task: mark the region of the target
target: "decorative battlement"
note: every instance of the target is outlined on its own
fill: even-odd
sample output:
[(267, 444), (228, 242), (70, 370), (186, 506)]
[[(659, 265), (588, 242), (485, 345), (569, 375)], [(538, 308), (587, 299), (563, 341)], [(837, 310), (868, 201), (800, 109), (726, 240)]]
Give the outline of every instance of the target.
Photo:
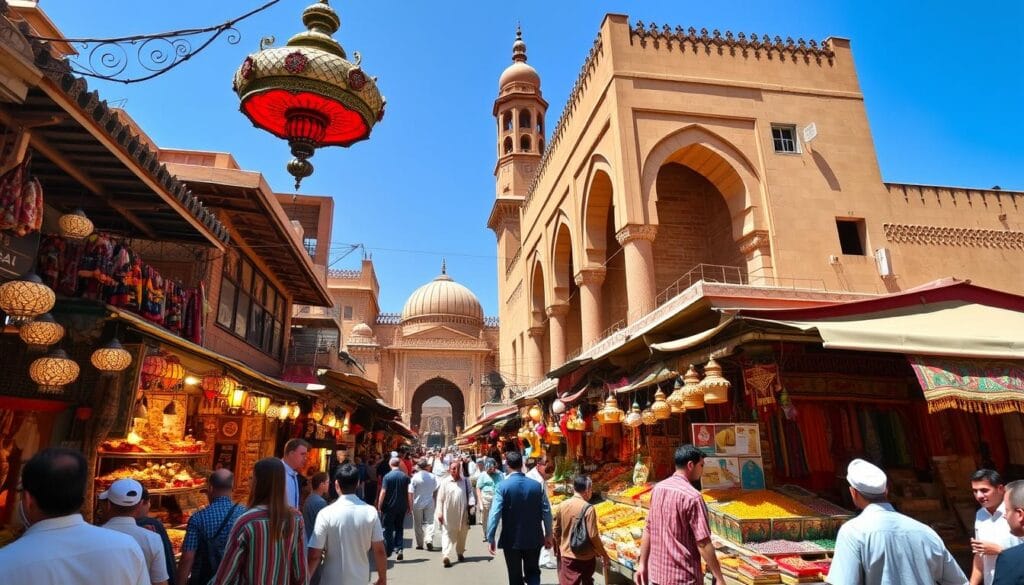
[(813, 59), (819, 65), (824, 59), (831, 65), (835, 54), (828, 39), (819, 43), (814, 40), (806, 41), (801, 38), (794, 41), (790, 36), (784, 40), (778, 36), (772, 38), (765, 34), (760, 37), (754, 32), (748, 38), (742, 31), (736, 35), (727, 30), (723, 35), (717, 28), (710, 32), (704, 27), (699, 32), (693, 26), (687, 29), (677, 26), (673, 29), (666, 25), (659, 26), (653, 22), (646, 26), (639, 20), (630, 30), (630, 39), (638, 38), (640, 46), (645, 48), (649, 45), (658, 50), (663, 45), (668, 51), (675, 47), (682, 51), (688, 48), (695, 52), (702, 50), (709, 54), (714, 51), (721, 55), (727, 52), (732, 56), (740, 55), (746, 57), (752, 55), (756, 58), (764, 57), (770, 60), (774, 58), (796, 62), (801, 59), (808, 63)]
[(498, 328), (500, 325), (499, 317), (495, 316), (484, 316), (484, 328)]
[(400, 324), (401, 320), (401, 313), (380, 313), (375, 322), (379, 325), (396, 325)]
[(598, 34), (587, 56), (579, 74), (571, 90), (566, 104), (555, 126), (550, 139), (546, 146), (533, 179), (530, 184), (523, 205), (524, 209), (528, 209), (538, 185), (546, 170), (550, 159), (550, 153), (555, 149), (565, 132), (566, 127), (582, 98), (582, 93), (598, 63), (599, 58), (603, 53), (603, 45), (602, 36)]
[(328, 269), (328, 278), (347, 279), (360, 279), (362, 274), (361, 270), (341, 269)]

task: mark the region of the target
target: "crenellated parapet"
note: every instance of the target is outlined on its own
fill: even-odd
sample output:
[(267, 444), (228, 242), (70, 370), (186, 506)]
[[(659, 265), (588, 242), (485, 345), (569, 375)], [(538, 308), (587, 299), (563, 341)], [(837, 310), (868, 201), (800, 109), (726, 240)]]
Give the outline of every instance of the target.
[(814, 40), (806, 41), (802, 38), (795, 40), (788, 36), (784, 41), (780, 36), (773, 37), (753, 33), (748, 36), (741, 32), (735, 35), (730, 30), (722, 34), (717, 28), (710, 32), (705, 28), (698, 30), (693, 27), (684, 30), (680, 25), (672, 28), (667, 25), (660, 26), (652, 22), (645, 26), (643, 22), (638, 21), (630, 30), (630, 41), (635, 39), (641, 47), (659, 49), (712, 53), (723, 55), (771, 59), (811, 62), (832, 64), (835, 55), (830, 42), (826, 40), (819, 43)]

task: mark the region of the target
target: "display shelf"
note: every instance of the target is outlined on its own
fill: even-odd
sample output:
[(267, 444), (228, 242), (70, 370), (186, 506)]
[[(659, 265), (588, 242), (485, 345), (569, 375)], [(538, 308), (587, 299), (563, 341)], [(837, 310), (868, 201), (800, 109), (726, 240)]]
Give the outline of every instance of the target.
[(148, 490), (151, 495), (174, 495), (198, 491), (203, 490), (206, 486), (205, 482), (203, 485), (187, 487), (168, 488), (152, 489)]
[(191, 459), (210, 456), (211, 452), (207, 451), (191, 453), (173, 452), (107, 452), (101, 451), (97, 454), (103, 458), (141, 459), (172, 459), (176, 458), (185, 459)]

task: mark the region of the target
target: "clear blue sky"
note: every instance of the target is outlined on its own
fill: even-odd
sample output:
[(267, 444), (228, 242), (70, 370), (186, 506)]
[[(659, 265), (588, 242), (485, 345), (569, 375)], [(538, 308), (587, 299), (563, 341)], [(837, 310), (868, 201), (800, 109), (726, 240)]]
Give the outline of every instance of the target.
[[(619, 12), (647, 22), (822, 40), (831, 35), (850, 37), (884, 180), (889, 181), (1024, 190), (1024, 2), (772, 2), (588, 1), (446, 2), (387, 1), (335, 2), (343, 22), (338, 38), (349, 53), (361, 51), (364, 70), (377, 77), (388, 102), (387, 115), (370, 140), (346, 149), (321, 149), (313, 159), (317, 172), (303, 183), (303, 192), (335, 197), (334, 243), (363, 243), (373, 256), (381, 286), (381, 304), (384, 311), (399, 311), (411, 290), (435, 277), (445, 255), (451, 276), (476, 291), (488, 315), (497, 315), (495, 238), (485, 225), (494, 194), (495, 125), (490, 114), (499, 74), (509, 63), (516, 22), (521, 21), (531, 64), (540, 71), (552, 129), (605, 12)], [(283, 166), (290, 157), (285, 143), (251, 127), (237, 109), (237, 98), (231, 90), (232, 73), (265, 34), (276, 36), (278, 45), (303, 28), (298, 15), (312, 0), (286, 0), (239, 26), (243, 40), (235, 46), (222, 40), (165, 77), (132, 86), (92, 82), (106, 100), (127, 99), (125, 107), (160, 146), (230, 151), (244, 168), (261, 171), (276, 190), (288, 193), (292, 183)], [(78, 0), (43, 0), (41, 5), (67, 36), (113, 36), (215, 24), (241, 14), (264, 0), (171, 0), (82, 2)], [(334, 266), (356, 268), (358, 252)]]

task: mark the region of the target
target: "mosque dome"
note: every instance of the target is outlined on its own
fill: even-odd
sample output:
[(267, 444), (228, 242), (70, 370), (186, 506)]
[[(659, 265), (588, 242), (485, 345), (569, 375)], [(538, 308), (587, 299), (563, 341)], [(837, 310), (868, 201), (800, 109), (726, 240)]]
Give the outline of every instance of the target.
[(442, 273), (433, 280), (414, 291), (405, 304), (401, 316), (402, 325), (420, 323), (458, 323), (482, 327), (483, 321), (483, 309), (476, 295), (467, 288), (451, 279), (446, 272), (446, 267), (442, 263)]
[(353, 327), (351, 331), (352, 336), (357, 337), (364, 337), (368, 338), (373, 337), (373, 331), (366, 323), (362, 322)]
[(509, 84), (516, 83), (523, 83), (530, 84), (539, 89), (541, 82), (538, 72), (531, 66), (527, 64), (526, 45), (522, 38), (522, 34), (521, 29), (517, 27), (516, 40), (513, 45), (513, 63), (504, 70), (499, 80), (499, 89), (503, 88)]

